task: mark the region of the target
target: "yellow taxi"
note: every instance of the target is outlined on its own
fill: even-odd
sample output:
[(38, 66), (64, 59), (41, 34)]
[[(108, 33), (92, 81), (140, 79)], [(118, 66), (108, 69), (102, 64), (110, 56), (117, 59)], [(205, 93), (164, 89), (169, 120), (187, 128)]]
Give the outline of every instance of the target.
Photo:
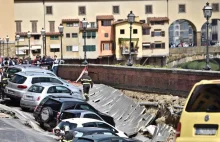
[(176, 142), (220, 142), (220, 87), (220, 80), (202, 80), (194, 85), (188, 97), (181, 115), (179, 123), (176, 132)]

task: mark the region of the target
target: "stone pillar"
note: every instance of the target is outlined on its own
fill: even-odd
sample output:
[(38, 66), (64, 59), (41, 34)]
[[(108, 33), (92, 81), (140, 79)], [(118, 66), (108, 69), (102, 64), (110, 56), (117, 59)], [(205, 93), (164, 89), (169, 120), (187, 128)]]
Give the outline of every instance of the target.
[(196, 40), (197, 46), (201, 46), (201, 31), (197, 31), (196, 34)]

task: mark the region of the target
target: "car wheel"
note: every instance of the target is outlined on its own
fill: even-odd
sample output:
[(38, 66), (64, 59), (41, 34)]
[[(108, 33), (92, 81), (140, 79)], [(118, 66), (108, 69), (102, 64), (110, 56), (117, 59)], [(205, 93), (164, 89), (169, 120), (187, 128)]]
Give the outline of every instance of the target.
[(42, 122), (47, 122), (52, 118), (53, 114), (53, 110), (49, 107), (44, 107), (41, 111), (40, 115)]

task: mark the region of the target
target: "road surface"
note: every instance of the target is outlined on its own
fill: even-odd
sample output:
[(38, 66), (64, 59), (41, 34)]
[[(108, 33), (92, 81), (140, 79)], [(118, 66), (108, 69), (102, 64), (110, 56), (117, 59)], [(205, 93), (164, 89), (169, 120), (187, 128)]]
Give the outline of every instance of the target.
[(28, 127), (23, 125), (19, 120), (20, 119), (15, 119), (3, 118), (1, 119), (0, 120), (0, 136), (1, 142), (55, 142), (57, 141), (50, 137), (40, 133)]

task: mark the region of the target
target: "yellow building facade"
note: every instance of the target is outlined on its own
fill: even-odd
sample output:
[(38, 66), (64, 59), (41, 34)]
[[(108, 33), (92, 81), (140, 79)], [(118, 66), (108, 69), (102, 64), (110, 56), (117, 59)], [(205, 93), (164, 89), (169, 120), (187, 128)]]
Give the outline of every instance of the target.
[[(153, 57), (164, 58), (169, 54), (169, 34), (168, 30), (170, 25), (177, 20), (186, 20), (192, 25), (195, 38), (196, 45), (201, 45), (201, 28), (206, 20), (203, 15), (202, 8), (206, 5), (206, 1), (196, 0), (187, 1), (183, 0), (162, 0), (158, 1), (128, 0), (101, 0), (97, 1), (91, 0), (33, 0), (0, 0), (0, 13), (3, 20), (0, 21), (0, 37), (5, 37), (9, 35), (11, 43), (15, 43), (15, 33), (20, 35), (19, 48), (25, 50), (29, 47), (27, 37), (26, 35), (29, 30), (32, 34), (30, 41), (30, 47), (33, 47), (34, 52), (31, 56), (34, 58), (37, 54), (44, 55), (43, 50), (38, 51), (43, 47), (42, 45), (43, 41), (40, 33), (42, 28), (44, 28), (48, 34), (46, 41), (46, 54), (52, 56), (56, 54), (61, 57), (60, 53), (61, 47), (59, 46), (60, 36), (55, 34), (59, 32), (58, 27), (61, 22), (64, 26), (63, 45), (62, 43), (64, 59), (80, 59), (84, 58), (84, 54), (83, 50), (84, 40), (82, 37), (82, 32), (80, 29), (80, 22), (85, 18), (92, 26), (96, 25), (96, 38), (87, 38), (87, 44), (96, 46), (94, 51), (88, 52), (87, 56), (89, 59), (94, 60), (104, 56), (109, 57), (114, 53), (117, 60), (122, 60), (124, 56), (120, 54), (118, 42), (119, 37), (117, 28), (122, 27), (129, 30), (129, 23), (125, 24), (111, 25), (116, 28), (109, 37), (113, 37), (114, 40), (111, 48), (113, 52), (109, 51), (105, 53), (100, 52), (102, 48), (103, 34), (101, 41), (99, 38), (103, 33), (99, 31), (99, 26), (97, 26), (103, 22), (97, 20), (97, 15), (113, 15), (112, 23), (122, 21), (127, 18), (128, 13), (132, 10), (135, 15), (139, 17), (139, 22), (143, 24), (133, 24), (133, 28), (137, 28), (139, 32), (135, 35), (132, 35), (132, 38), (138, 38), (138, 50), (136, 55), (138, 60), (142, 58), (149, 58)], [(220, 0), (208, 0), (213, 9), (212, 19), (219, 19), (220, 10), (219, 6)], [(148, 19), (153, 17), (158, 18), (166, 18), (163, 25), (152, 24)], [(158, 35), (159, 31), (162, 35), (158, 36), (152, 36), (152, 32)], [(70, 20), (78, 19), (78, 28), (75, 21)], [(129, 38), (129, 33), (126, 32), (125, 38)], [(55, 35), (59, 37), (52, 37), (50, 37)], [(74, 26), (69, 26), (74, 23)], [(147, 48), (150, 44), (150, 49)], [(68, 19), (71, 21), (64, 21)], [(91, 46), (92, 51), (94, 47)]]

